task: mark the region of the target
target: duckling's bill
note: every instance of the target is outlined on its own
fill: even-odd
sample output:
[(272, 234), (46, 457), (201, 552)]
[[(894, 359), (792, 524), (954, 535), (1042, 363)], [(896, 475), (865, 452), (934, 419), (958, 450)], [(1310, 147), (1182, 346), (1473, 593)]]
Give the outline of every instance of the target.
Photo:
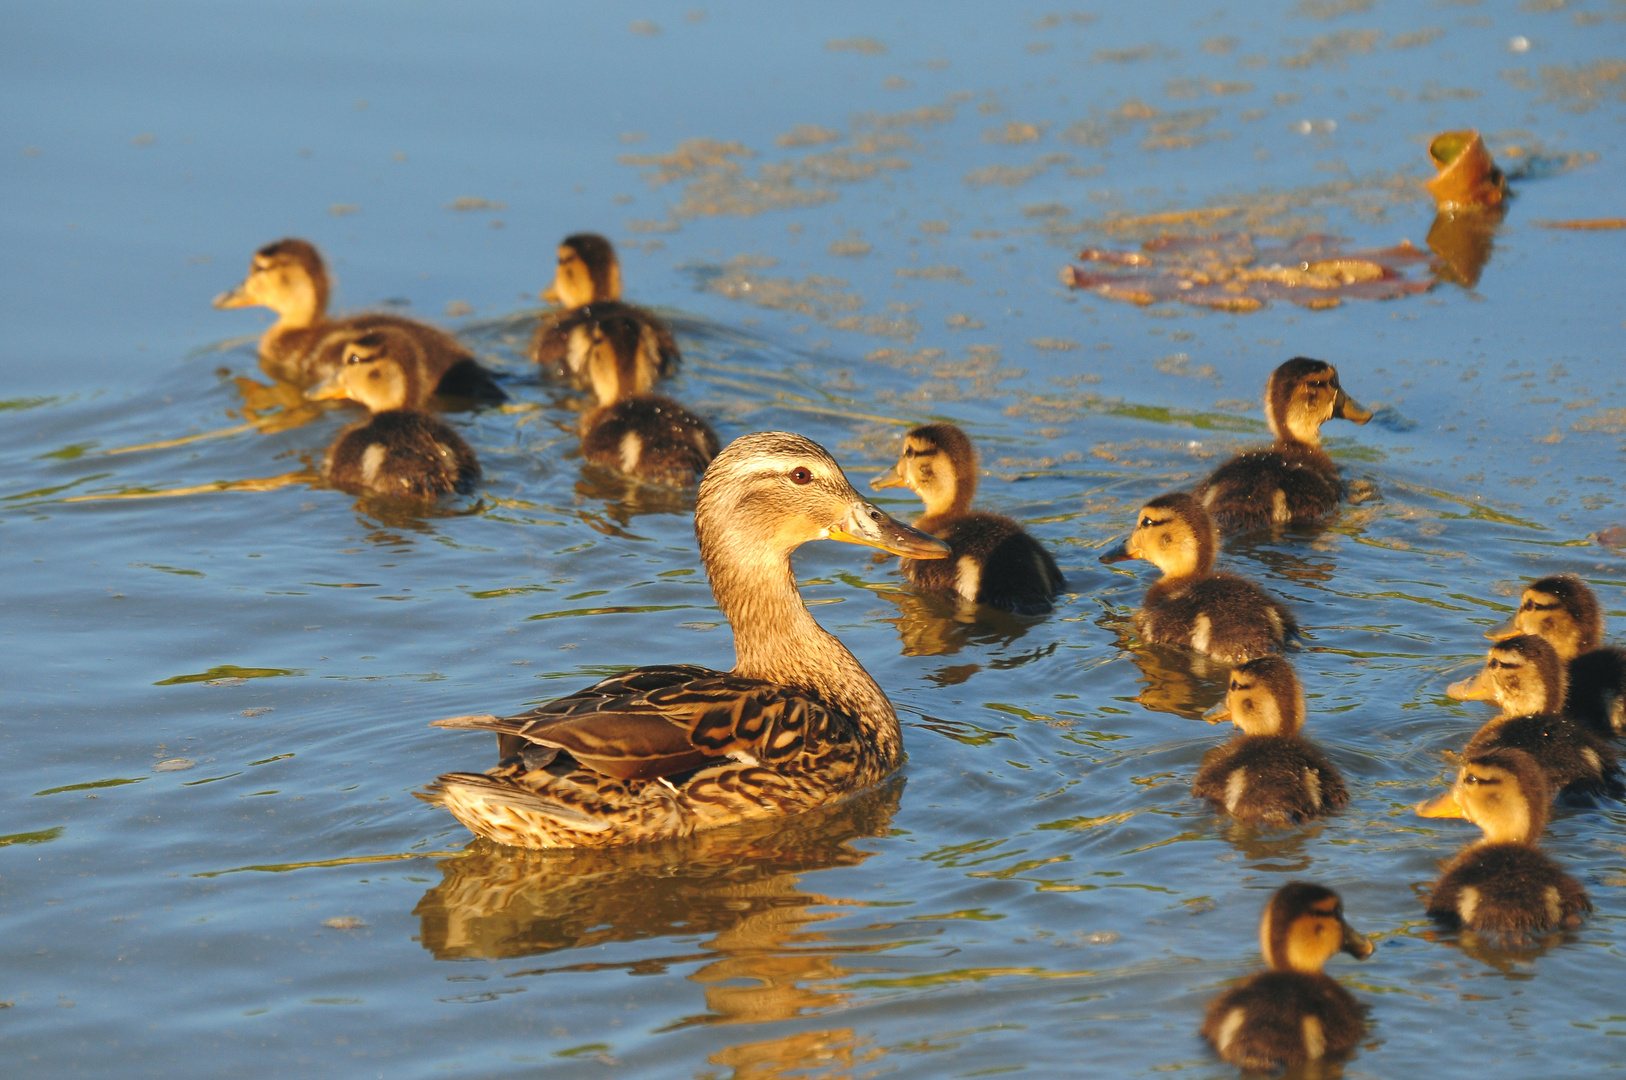
[(1366, 960), (1373, 952), (1375, 947), (1371, 940), (1357, 931), (1346, 922), (1340, 919), (1343, 932), (1341, 950), (1359, 960)]
[(826, 536), (831, 539), (874, 547), (895, 555), (915, 559), (946, 559), (953, 551), (947, 543), (896, 520), (864, 500), (857, 500), (850, 505), (843, 519), (829, 527)]
[(1223, 700), (1201, 715), (1203, 720), (1212, 724), (1219, 724), (1232, 720), (1227, 700)]
[(1099, 562), (1107, 564), (1138, 559), (1142, 557), (1141, 553), (1138, 548), (1132, 546), (1133, 537), (1131, 536), (1099, 557)]
[(900, 471), (901, 460), (885, 472), (872, 478), (870, 482), (872, 489), (881, 489), (907, 486), (904, 477)]
[(1372, 419), (1374, 412), (1365, 409), (1358, 403), (1348, 396), (1346, 392), (1340, 388), (1337, 393), (1333, 408), (1332, 415), (1355, 423), (1362, 426)]
[(1496, 696), (1488, 665), (1474, 676), (1451, 684), (1446, 689), (1448, 696), (1455, 700), (1466, 701), (1493, 700)]
[(335, 373), (305, 391), (304, 397), (312, 401), (347, 398), (349, 395), (339, 379), (339, 374)]
[(254, 306), (258, 305), (256, 301), (246, 293), (246, 282), (232, 289), (221, 293), (213, 299), (212, 306), (217, 309), (227, 309)]
[(1413, 808), (1418, 816), (1434, 818), (1453, 818), (1466, 819), (1467, 815), (1456, 798), (1454, 786), (1434, 799), (1421, 801)]

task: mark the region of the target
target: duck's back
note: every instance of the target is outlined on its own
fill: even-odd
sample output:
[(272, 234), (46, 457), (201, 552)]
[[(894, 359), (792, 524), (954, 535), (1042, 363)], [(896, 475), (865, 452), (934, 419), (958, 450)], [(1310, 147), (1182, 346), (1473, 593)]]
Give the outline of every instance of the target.
[(1240, 821), (1280, 827), (1325, 815), (1347, 804), (1348, 793), (1339, 773), (1312, 744), (1296, 735), (1241, 735), (1206, 753), (1192, 789), (1195, 796), (1207, 799)]
[(1432, 917), (1483, 932), (1512, 934), (1547, 931), (1579, 925), (1580, 916), (1593, 908), (1583, 887), (1534, 846), (1520, 843), (1478, 844), (1459, 853), (1447, 866), (1428, 899), (1427, 912)]
[(1304, 1063), (1321, 1058), (1342, 1056), (1354, 1048), (1365, 1030), (1363, 1011), (1357, 1001), (1331, 978), (1323, 974), (1271, 971), (1259, 973), (1211, 1002), (1201, 1030), (1223, 1059), (1242, 1068), (1264, 1070)]
[(465, 441), (442, 420), (419, 411), (402, 409), (381, 412), (342, 431), (328, 451), (323, 471), (331, 485), (354, 494), (371, 494), (422, 499), (471, 489), (481, 473), (476, 457)]
[(1284, 607), (1254, 583), (1233, 575), (1213, 573), (1156, 582), (1147, 592), (1142, 608), (1135, 617), (1136, 628), (1146, 642), (1180, 645), (1227, 663), (1238, 663), (1281, 651), (1287, 638), (1297, 633), (1297, 624)]
[(594, 411), (585, 419), (582, 447), (586, 459), (640, 479), (671, 486), (686, 486), (696, 482), (719, 449), (718, 439), (708, 424), (668, 397), (645, 394), (628, 398)]
[(541, 318), (531, 341), (530, 356), (550, 378), (583, 388), (589, 382), (583, 359), (573, 358), (570, 346), (571, 331), (589, 322), (604, 321), (617, 316), (630, 317), (638, 324), (652, 347), (640, 351), (640, 361), (648, 354), (655, 358), (655, 370), (646, 374), (646, 382), (672, 376), (679, 366), (681, 358), (675, 339), (664, 322), (648, 310), (619, 301), (602, 301), (580, 307), (547, 312)]
[(1242, 452), (1218, 468), (1194, 493), (1223, 533), (1229, 533), (1276, 524), (1318, 520), (1334, 511), (1343, 495), (1343, 484), (1337, 467), (1323, 450), (1298, 443), (1287, 442)]
[(1626, 650), (1605, 646), (1577, 656), (1568, 665), (1569, 683), (1565, 710), (1567, 714), (1596, 734), (1605, 737), (1626, 735)]
[(1617, 753), (1607, 742), (1573, 719), (1559, 714), (1548, 713), (1493, 720), (1483, 726), (1468, 743), (1463, 752), (1464, 757), (1498, 748), (1519, 749), (1530, 755), (1547, 776), (1554, 789), (1570, 794), (1600, 796), (1621, 794), (1622, 787)]
[(976, 511), (941, 523), (924, 518), (917, 526), (948, 543), (954, 552), (949, 558), (937, 560), (903, 560), (902, 567), (910, 580), (923, 589), (960, 596), (965, 600), (1028, 614), (1050, 612), (1053, 599), (1066, 583), (1051, 554), (1009, 517)]

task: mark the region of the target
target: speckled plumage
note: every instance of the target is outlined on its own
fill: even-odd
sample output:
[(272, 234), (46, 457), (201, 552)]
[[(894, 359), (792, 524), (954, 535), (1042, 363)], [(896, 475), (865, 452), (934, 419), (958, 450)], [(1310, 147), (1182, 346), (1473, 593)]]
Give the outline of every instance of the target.
[(415, 499), (431, 499), (444, 494), (470, 491), (480, 476), (478, 461), (466, 442), (442, 420), (420, 411), (401, 409), (380, 412), (343, 430), (328, 450), (323, 467), (324, 477), (332, 486), (353, 494), (368, 494)]
[(1311, 743), (1297, 735), (1242, 735), (1206, 752), (1193, 786), (1194, 795), (1207, 799), (1239, 821), (1281, 828), (1325, 815), (1348, 804), (1348, 792), (1338, 772)]
[(1610, 745), (1587, 728), (1569, 717), (1554, 713), (1497, 718), (1484, 725), (1470, 740), (1462, 752), (1466, 758), (1499, 748), (1517, 749), (1529, 754), (1542, 770), (1553, 789), (1568, 795), (1603, 797), (1619, 797), (1622, 793), (1622, 780), (1617, 753)]

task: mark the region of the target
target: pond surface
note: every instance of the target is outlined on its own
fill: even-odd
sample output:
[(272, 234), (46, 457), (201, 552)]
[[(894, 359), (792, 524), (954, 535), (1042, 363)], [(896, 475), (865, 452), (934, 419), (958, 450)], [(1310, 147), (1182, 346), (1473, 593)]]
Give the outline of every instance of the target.
[[(1377, 954), (1330, 967), (1373, 1011), (1350, 1076), (1595, 1075), (1626, 1060), (1626, 810), (1557, 810), (1546, 844), (1598, 905), (1584, 929), (1538, 951), (1488, 951), (1430, 927), (1418, 896), (1472, 827), (1412, 816), (1486, 709), (1446, 699), (1528, 577), (1575, 571), (1621, 616), (1626, 562), (1592, 537), (1622, 524), (1621, 232), (1547, 229), (1541, 222), (1620, 214), (1626, 11), (1604, 0), (1097, 5), (1080, 13), (965, 5), (598, 5), (12, 5), (0, 17), (3, 80), (0, 489), (3, 637), (0, 1043), (10, 1077), (789, 1077), (1227, 1074), (1194, 1034), (1207, 999), (1258, 964), (1256, 920), (1269, 891), (1296, 877), (1335, 886)], [(1056, 552), (1071, 588), (1051, 618), (964, 622), (855, 547), (810, 544), (796, 559), (806, 598), (898, 703), (910, 760), (896, 781), (830, 812), (760, 830), (609, 854), (524, 854), (489, 846), (410, 794), (442, 771), (491, 765), (490, 737), (428, 728), (441, 715), (520, 709), (637, 662), (732, 663), (731, 641), (698, 567), (688, 506), (582, 472), (570, 395), (538, 382), (521, 355), (558, 237), (601, 229), (622, 247), (630, 297), (668, 312), (690, 362), (670, 390), (733, 435), (782, 426), (824, 442), (858, 482), (890, 465), (905, 427), (932, 418), (962, 423), (983, 448), (982, 506), (1021, 518)], [(1196, 718), (1220, 696), (1223, 674), (1135, 643), (1128, 623), (1151, 574), (1096, 562), (1146, 498), (1190, 483), (1264, 430), (1257, 401), (1269, 370), (1296, 353), (1329, 359), (1378, 421), (1327, 428), (1345, 471), (1379, 493), (1318, 530), (1231, 542), (1223, 562), (1283, 595), (1308, 631), (1295, 663), (1309, 696), (1309, 733), (1347, 775), (1349, 810), (1305, 829), (1258, 833), (1220, 820), (1188, 794), (1201, 755), (1226, 735)], [(510, 406), (452, 415), (487, 470), (478, 493), (420, 517), (314, 486), (305, 473), (348, 415), (243, 418), (264, 312), (210, 310), (259, 245), (288, 234), (315, 240), (334, 264), (340, 307), (386, 306), (447, 323), (506, 376)], [(1126, 303), (1063, 287), (1058, 273), (1082, 247), (1129, 251), (1157, 232), (1247, 232), (1265, 245), (1326, 233), (1351, 250), (1426, 243), (1427, 138), (1461, 126), (1481, 128), (1519, 190), (1483, 267), (1445, 267), (1423, 295), (1314, 310), (1279, 300), (1253, 313)]]

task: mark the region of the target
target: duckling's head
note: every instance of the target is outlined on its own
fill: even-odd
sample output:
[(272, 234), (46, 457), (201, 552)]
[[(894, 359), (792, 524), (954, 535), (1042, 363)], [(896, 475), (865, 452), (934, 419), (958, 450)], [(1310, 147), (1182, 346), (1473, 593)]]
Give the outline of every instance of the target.
[(1267, 966), (1276, 971), (1293, 971), (1313, 974), (1321, 972), (1326, 961), (1341, 950), (1363, 961), (1373, 952), (1373, 944), (1345, 921), (1340, 896), (1330, 888), (1307, 882), (1292, 882), (1278, 889), (1265, 909), (1260, 926), (1261, 951)]
[(1554, 648), (1542, 638), (1534, 635), (1522, 634), (1499, 640), (1488, 650), (1486, 664), (1477, 677), (1450, 685), (1446, 692), (1457, 700), (1495, 700), (1506, 716), (1525, 716), (1557, 711), (1562, 705), (1567, 687), (1567, 671)]
[(544, 300), (556, 302), (568, 308), (575, 308), (598, 301), (620, 300), (622, 291), (620, 267), (612, 243), (599, 234), (581, 233), (565, 237), (558, 249), (558, 262), (553, 285), (541, 295)]
[(1215, 723), (1229, 719), (1244, 733), (1250, 735), (1282, 735), (1295, 733), (1303, 727), (1305, 707), (1302, 689), (1292, 666), (1280, 656), (1265, 656), (1233, 668), (1224, 704), (1203, 717)]
[(1536, 841), (1545, 829), (1553, 793), (1546, 775), (1531, 755), (1519, 749), (1497, 748), (1474, 755), (1462, 763), (1453, 787), (1441, 797), (1418, 805), (1417, 812), (1425, 817), (1455, 817), (1469, 819), (1483, 831), (1485, 843), (1523, 843)]
[(212, 304), (220, 309), (253, 306), (265, 306), (277, 312), (284, 323), (297, 327), (310, 325), (325, 313), (328, 300), (329, 283), (322, 258), (314, 246), (305, 240), (287, 238), (263, 247), (253, 257), (248, 275), (238, 287), (216, 297)]
[(1264, 405), (1273, 436), (1279, 441), (1294, 441), (1318, 447), (1320, 426), (1327, 420), (1336, 417), (1364, 425), (1373, 415), (1350, 399), (1340, 386), (1336, 368), (1323, 361), (1298, 356), (1281, 365), (1272, 374), (1267, 382)]
[(1207, 573), (1212, 570), (1218, 539), (1213, 521), (1202, 505), (1187, 492), (1175, 492), (1160, 496), (1144, 506), (1139, 513), (1136, 526), (1126, 542), (1101, 557), (1101, 562), (1114, 562), (1129, 559), (1144, 559), (1151, 562), (1171, 578)]
[(572, 330), (572, 349), (583, 345), (587, 350), (586, 368), (599, 406), (603, 407), (648, 389), (639, 375), (644, 369), (638, 363), (638, 353), (643, 344), (643, 326), (635, 319), (626, 315), (614, 315), (604, 319), (585, 322)]
[(358, 336), (344, 345), (341, 363), (337, 371), (305, 393), (306, 398), (313, 400), (347, 398), (364, 405), (373, 413), (403, 408), (417, 398), (415, 380), (420, 377), (422, 362), (420, 347), (412, 334), (396, 327), (380, 327)]
[(1601, 611), (1594, 595), (1582, 579), (1574, 575), (1555, 575), (1540, 579), (1523, 589), (1520, 607), (1511, 621), (1487, 635), (1497, 639), (1506, 639), (1516, 635), (1537, 635), (1553, 646), (1560, 660), (1566, 664), (1577, 656), (1597, 648), (1602, 637), (1603, 623)]
[(915, 428), (905, 436), (903, 452), (897, 463), (888, 471), (871, 480), (871, 488), (907, 487), (925, 500), (927, 516), (965, 513), (969, 508), (975, 493), (977, 477), (977, 456), (974, 446), (961, 429), (951, 424), (934, 424)]

